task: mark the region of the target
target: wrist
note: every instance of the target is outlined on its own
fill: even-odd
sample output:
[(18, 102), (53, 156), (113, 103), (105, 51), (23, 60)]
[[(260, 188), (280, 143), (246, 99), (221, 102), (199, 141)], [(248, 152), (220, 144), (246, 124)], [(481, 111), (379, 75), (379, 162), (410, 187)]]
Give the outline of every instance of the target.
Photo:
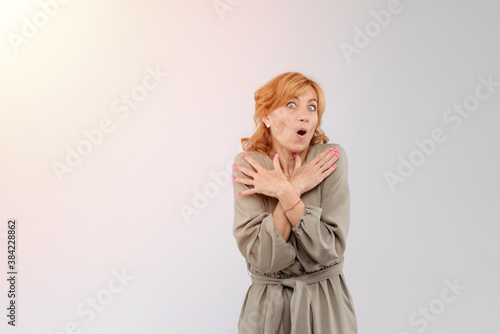
[(293, 206), (301, 199), (299, 195), (297, 195), (292, 185), (288, 184), (287, 186), (283, 188), (282, 192), (277, 198), (283, 209), (285, 210)]
[(291, 193), (296, 193), (295, 189), (294, 188), (289, 182), (285, 182), (287, 183), (283, 183), (277, 192), (277, 198), (279, 201), (283, 201), (284, 199), (289, 197)]
[(296, 203), (291, 207), (285, 210), (286, 209), (283, 209), (283, 213), (285, 214), (290, 211), (294, 209), (294, 208), (298, 206), (297, 205), (302, 202), (302, 199), (299, 198), (298, 202)]
[(292, 185), (291, 183), (294, 192), (295, 192), (300, 198), (303, 193), (302, 188), (298, 185), (292, 183)]
[(298, 187), (294, 187), (294, 189), (296, 193), (299, 197), (301, 197), (303, 193), (303, 189), (301, 187), (297, 186)]

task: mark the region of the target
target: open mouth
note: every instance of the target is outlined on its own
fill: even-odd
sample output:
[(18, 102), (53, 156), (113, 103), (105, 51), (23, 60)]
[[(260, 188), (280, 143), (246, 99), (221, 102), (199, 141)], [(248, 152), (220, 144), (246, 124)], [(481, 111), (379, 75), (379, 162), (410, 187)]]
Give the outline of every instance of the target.
[(297, 131), (297, 134), (301, 135), (299, 136), (304, 136), (307, 132), (307, 130), (303, 129), (299, 129), (301, 130)]

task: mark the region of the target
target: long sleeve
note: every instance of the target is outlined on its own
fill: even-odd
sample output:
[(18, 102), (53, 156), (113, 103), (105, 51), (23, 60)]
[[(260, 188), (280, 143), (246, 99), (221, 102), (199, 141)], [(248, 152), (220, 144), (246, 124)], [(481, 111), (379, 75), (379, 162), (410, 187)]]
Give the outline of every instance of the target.
[[(272, 214), (273, 208), (267, 207), (266, 202), (269, 202), (269, 198), (262, 194), (242, 195), (238, 195), (238, 192), (246, 190), (252, 187), (233, 181), (234, 201), (234, 215), (233, 234), (236, 240), (240, 252), (254, 269), (263, 273), (276, 273), (294, 263), (296, 255), (296, 250), (291, 244), (286, 242), (279, 232), (275, 231), (275, 224)], [(238, 164), (253, 170), (253, 169), (243, 158), (240, 152), (236, 157), (234, 163)], [(247, 152), (245, 153), (253, 158), (265, 167), (259, 154), (255, 152)], [(248, 176), (233, 168), (233, 176), (244, 178), (249, 178)]]
[(299, 243), (307, 254), (318, 263), (325, 266), (337, 261), (339, 258), (343, 257), (350, 221), (350, 191), (348, 181), (348, 163), (347, 156), (343, 148), (337, 144), (325, 146), (338, 147), (340, 156), (337, 160), (337, 169), (321, 183), (321, 203), (319, 207), (307, 204), (304, 212), (295, 228), (291, 228)]

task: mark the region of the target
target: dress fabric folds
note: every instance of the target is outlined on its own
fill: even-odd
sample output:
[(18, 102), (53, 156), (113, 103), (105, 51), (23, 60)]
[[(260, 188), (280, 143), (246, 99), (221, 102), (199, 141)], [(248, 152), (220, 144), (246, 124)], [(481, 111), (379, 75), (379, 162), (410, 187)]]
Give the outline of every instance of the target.
[[(329, 147), (337, 148), (339, 153), (336, 170), (318, 185), (301, 196), (306, 208), (298, 223), (287, 241), (274, 228), (273, 211), (278, 203), (277, 199), (260, 194), (246, 195), (237, 194), (252, 187), (233, 181), (234, 199), (234, 218), (233, 233), (239, 250), (245, 259), (252, 282), (244, 298), (238, 323), (238, 334), (357, 334), (357, 321), (353, 303), (342, 269), (350, 220), (350, 194), (348, 180), (348, 161), (344, 149), (338, 144), (311, 144), (304, 165)], [(244, 152), (268, 170), (274, 169), (272, 160), (265, 154), (258, 152)], [(234, 163), (253, 169), (239, 153), (236, 157)], [(233, 176), (249, 178), (238, 170), (233, 169)]]

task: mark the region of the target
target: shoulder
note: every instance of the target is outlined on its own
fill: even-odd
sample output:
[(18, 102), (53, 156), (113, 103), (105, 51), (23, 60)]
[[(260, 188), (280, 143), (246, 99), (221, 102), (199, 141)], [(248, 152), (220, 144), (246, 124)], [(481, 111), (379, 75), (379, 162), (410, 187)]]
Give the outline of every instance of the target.
[(340, 155), (346, 157), (346, 161), (347, 159), (347, 155), (343, 147), (338, 143), (332, 143), (322, 144), (323, 143), (319, 144), (311, 145), (310, 148), (311, 159), (313, 158), (322, 152), (326, 150), (331, 147), (335, 149), (336, 148), (337, 148)]
[(257, 161), (261, 166), (265, 166), (267, 165), (266, 161), (271, 159), (265, 154), (265, 153), (257, 151), (247, 151), (243, 152), (240, 152), (235, 156), (234, 163), (242, 165), (247, 167), (251, 167), (250, 166), (247, 161), (243, 158), (243, 154), (245, 154), (250, 157)]
[(338, 149), (337, 152), (339, 156), (335, 163), (337, 164), (336, 170), (323, 181), (329, 183), (333, 182), (334, 183), (338, 182), (342, 180), (347, 180), (348, 176), (348, 157), (343, 147), (338, 143), (328, 143), (326, 144), (318, 144), (310, 146), (311, 154), (309, 161), (322, 152), (326, 150), (331, 147), (331, 148)]

